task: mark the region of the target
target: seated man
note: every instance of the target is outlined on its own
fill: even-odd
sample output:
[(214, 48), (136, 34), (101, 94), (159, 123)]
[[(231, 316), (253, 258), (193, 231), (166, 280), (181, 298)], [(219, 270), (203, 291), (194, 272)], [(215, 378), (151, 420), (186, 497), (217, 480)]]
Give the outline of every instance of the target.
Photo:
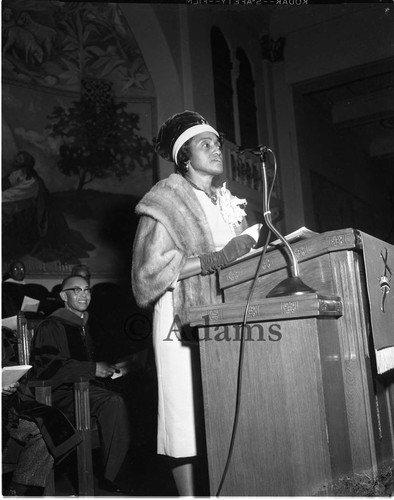
[[(25, 378), (21, 382), (17, 382), (8, 386), (2, 386), (2, 437), (3, 459), (4, 464), (12, 457), (12, 464), (16, 459), (16, 465), (13, 471), (11, 482), (3, 492), (4, 496), (21, 496), (42, 494), (47, 484), (54, 463), (59, 461), (67, 455), (79, 444), (81, 440), (76, 431), (68, 420), (59, 410), (37, 403), (24, 382)], [(3, 343), (2, 350), (2, 366), (16, 365), (13, 332), (3, 327), (2, 332)]]
[(52, 387), (52, 404), (62, 410), (70, 419), (74, 419), (74, 405), (73, 382), (82, 377), (90, 378), (90, 406), (91, 416), (96, 418), (100, 431), (102, 464), (103, 464), (102, 478), (100, 486), (110, 491), (119, 492), (115, 484), (117, 474), (126, 456), (130, 440), (129, 419), (126, 406), (120, 394), (108, 390), (101, 379), (112, 376), (117, 366), (101, 361), (94, 361), (93, 345), (88, 327), (88, 308), (91, 296), (88, 282), (80, 276), (70, 276), (63, 281), (60, 295), (66, 307), (57, 310), (42, 322), (37, 329), (34, 341), (33, 354), (33, 364), (35, 375), (38, 379), (50, 379)]
[(9, 317), (17, 314), (21, 307), (25, 293), (26, 284), (25, 279), (25, 266), (23, 262), (19, 261), (15, 261), (10, 264), (7, 274), (4, 276), (2, 284), (2, 317)]
[(26, 297), (39, 301), (37, 314), (28, 310), (29, 317), (39, 318), (46, 313), (47, 305), (50, 294), (46, 287), (37, 283), (26, 283), (25, 278), (26, 269), (24, 263), (20, 260), (11, 262), (8, 272), (3, 278), (2, 287), (2, 318), (17, 315), (18, 311), (21, 310), (24, 299)]

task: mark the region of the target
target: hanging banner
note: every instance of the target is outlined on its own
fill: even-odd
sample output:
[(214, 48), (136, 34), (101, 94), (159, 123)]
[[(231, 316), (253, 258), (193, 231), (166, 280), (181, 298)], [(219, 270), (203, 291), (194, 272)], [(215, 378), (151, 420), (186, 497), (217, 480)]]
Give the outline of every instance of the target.
[(360, 232), (363, 244), (364, 261), (366, 276), (366, 280), (369, 304), (370, 308), (371, 326), (378, 373), (381, 374), (391, 369), (394, 369), (394, 285), (393, 281), (394, 265), (394, 246), (371, 236), (365, 233)]

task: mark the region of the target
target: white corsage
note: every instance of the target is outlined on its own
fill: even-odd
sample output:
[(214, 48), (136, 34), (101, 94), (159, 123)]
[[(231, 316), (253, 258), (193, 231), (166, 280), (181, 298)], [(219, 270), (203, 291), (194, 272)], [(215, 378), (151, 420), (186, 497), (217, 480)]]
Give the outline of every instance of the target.
[(246, 215), (244, 208), (247, 204), (246, 199), (241, 199), (231, 194), (229, 190), (226, 187), (226, 182), (221, 186), (223, 187), (218, 188), (216, 193), (219, 207), (222, 215), (225, 222), (235, 227), (241, 224), (242, 220)]

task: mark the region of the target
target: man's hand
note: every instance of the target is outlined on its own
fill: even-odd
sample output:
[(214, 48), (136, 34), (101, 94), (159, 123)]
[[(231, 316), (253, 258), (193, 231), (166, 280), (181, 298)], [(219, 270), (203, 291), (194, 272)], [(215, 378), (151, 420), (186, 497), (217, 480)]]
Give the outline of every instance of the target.
[(16, 392), (18, 387), (19, 387), (19, 382), (15, 382), (15, 383), (8, 386), (3, 386), (2, 389), (2, 394), (9, 395), (11, 395)]
[(96, 365), (96, 377), (104, 378), (111, 377), (114, 372), (115, 372), (116, 368), (116, 366), (112, 364), (110, 364), (106, 362), (97, 362)]

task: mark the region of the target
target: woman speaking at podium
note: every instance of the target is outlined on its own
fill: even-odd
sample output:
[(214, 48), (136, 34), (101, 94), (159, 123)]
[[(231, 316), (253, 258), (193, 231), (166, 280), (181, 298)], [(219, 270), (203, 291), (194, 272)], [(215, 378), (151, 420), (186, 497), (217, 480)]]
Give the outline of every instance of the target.
[(184, 496), (203, 495), (209, 493), (201, 488), (203, 482), (194, 478), (197, 470), (203, 470), (205, 463), (203, 413), (198, 342), (193, 342), (187, 327), (187, 314), (190, 307), (222, 302), (216, 271), (222, 267), (249, 252), (257, 242), (259, 225), (248, 229), (249, 234), (241, 234), (246, 227), (244, 206), (247, 202), (231, 195), (224, 185), (219, 188), (213, 187), (212, 180), (223, 172), (222, 141), (218, 132), (197, 112), (185, 111), (173, 116), (163, 123), (159, 131), (155, 149), (164, 159), (175, 163), (176, 172), (159, 182), (145, 195), (135, 209), (140, 218), (133, 249), (132, 280), (133, 291), (137, 302), (141, 307), (153, 307), (153, 339), (158, 379), (158, 454), (168, 456), (179, 495)]

